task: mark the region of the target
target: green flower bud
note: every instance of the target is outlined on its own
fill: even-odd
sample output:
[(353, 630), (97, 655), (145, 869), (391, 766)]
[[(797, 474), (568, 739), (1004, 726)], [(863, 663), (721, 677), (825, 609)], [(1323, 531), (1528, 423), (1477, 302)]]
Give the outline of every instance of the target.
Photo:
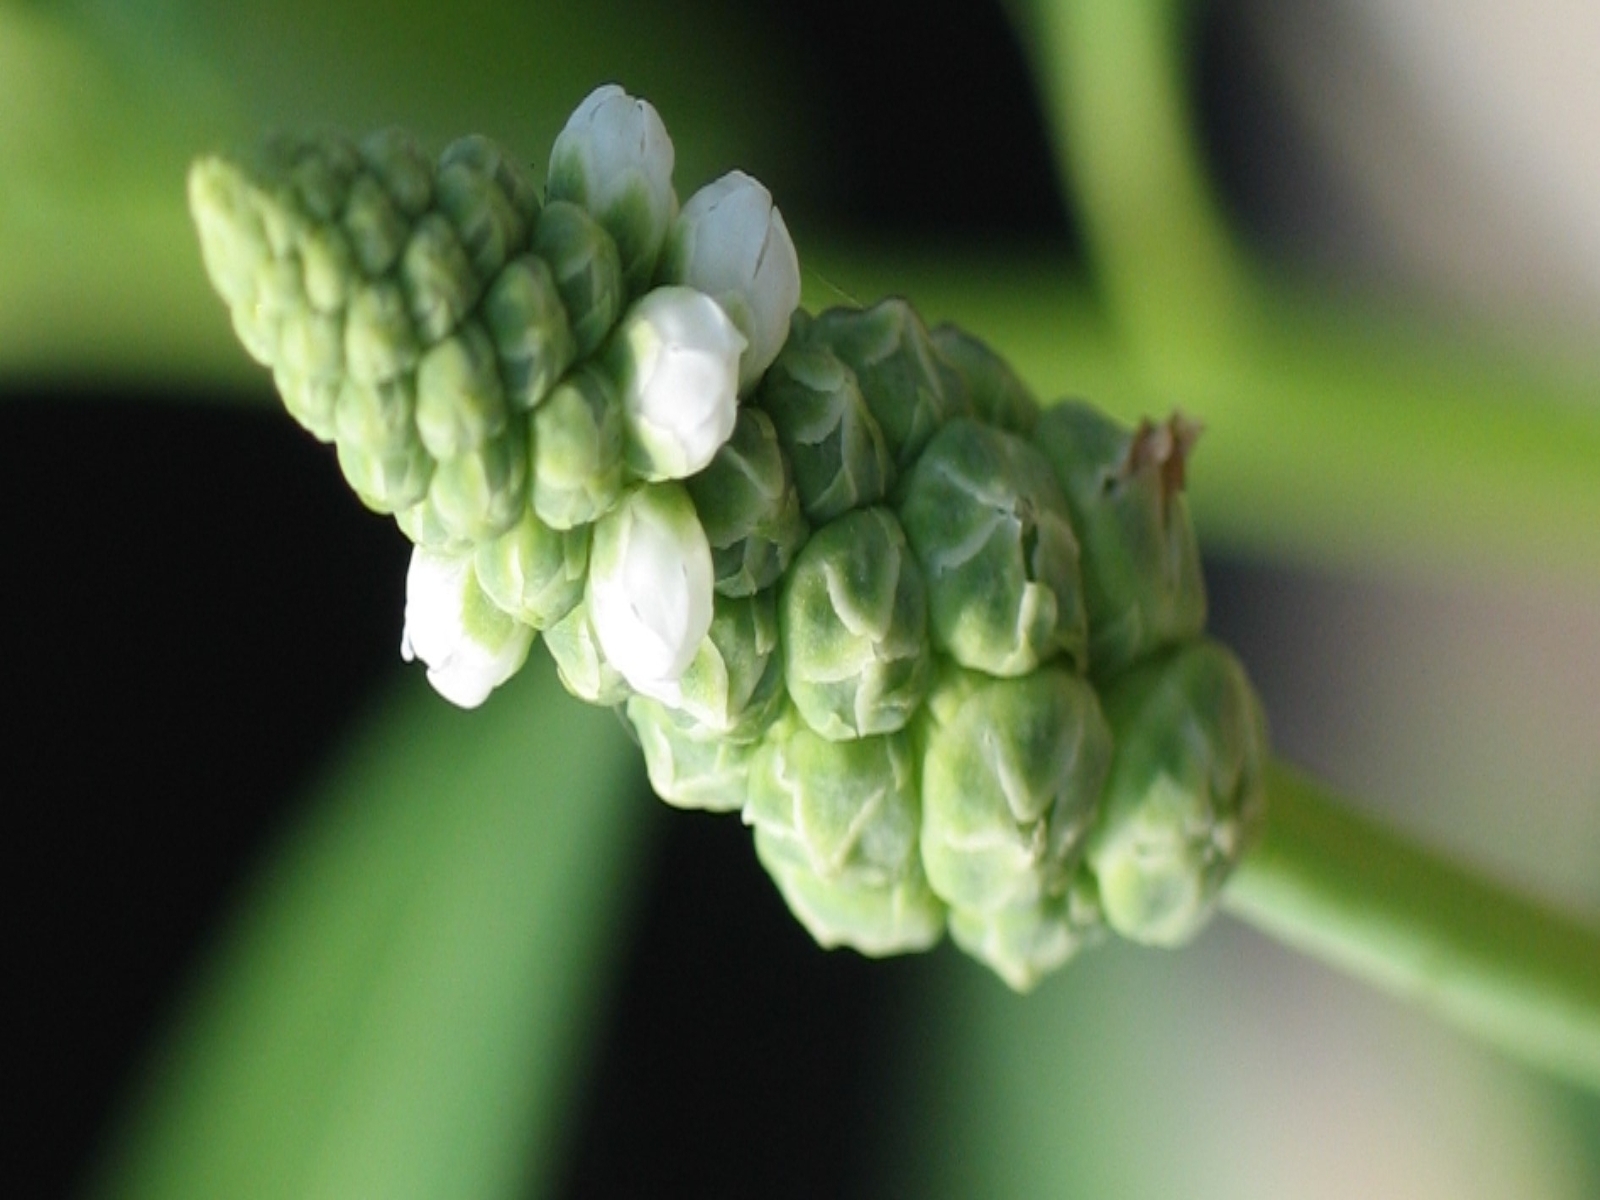
[(1009, 432), (1025, 436), (1031, 433), (1039, 417), (1039, 406), (1036, 398), (1005, 361), (982, 341), (952, 324), (944, 324), (931, 331), (931, 341), (940, 358), (954, 370), (966, 392), (967, 403), (974, 417)]
[(1068, 401), (1046, 410), (1037, 425), (1034, 441), (1050, 462), (1063, 489), (1083, 551), (1082, 568), (1090, 636), (1090, 667), (1096, 679), (1108, 679), (1163, 647), (1200, 635), (1206, 621), (1206, 600), (1196, 539), (1183, 492), (1185, 463), (1200, 430), (1177, 415), (1157, 426), (1146, 421), (1132, 431), (1084, 402)]
[(351, 378), (361, 383), (374, 384), (386, 382), (415, 369), (421, 350), (403, 292), (393, 280), (382, 280), (356, 287), (352, 292), (344, 326), (344, 358)]
[(454, 141), (441, 155), (435, 183), (436, 204), (452, 223), (478, 276), (488, 280), (527, 244), (531, 223), (516, 206), (516, 196), (532, 202), (533, 216), (537, 216), (537, 202), (528, 186), (520, 181), (514, 168), (494, 143), (479, 134)]
[(743, 814), (745, 822), (766, 833), (773, 856), (799, 864), (821, 877), (884, 886), (906, 878), (917, 858), (919, 806), (915, 754), (908, 734), (900, 733), (834, 743), (792, 720), (777, 725), (762, 743), (751, 764), (748, 801)]
[(1048, 463), (1030, 446), (1014, 436), (965, 418), (948, 422), (930, 442), (904, 482), (900, 517), (927, 582), (932, 644), (962, 665), (998, 676), (1022, 675), (1062, 652), (1077, 670), (1084, 665), (1088, 638), (1079, 571), (1079, 552), (1066, 507)]
[(933, 890), (954, 908), (990, 912), (1064, 894), (1095, 818), (1112, 753), (1112, 736), (1092, 689), (1084, 680), (1060, 668), (1044, 668), (1016, 679), (992, 679), (951, 668), (930, 697), (923, 776), (922, 860)]
[(361, 384), (347, 377), (339, 392), (334, 406), (333, 421), (340, 466), (348, 482), (367, 506), (381, 513), (398, 512), (419, 502), (426, 494), (435, 466), (416, 433), (414, 424), (415, 400), (410, 377), (401, 377), (379, 384)]
[(757, 408), (741, 407), (732, 434), (706, 469), (685, 480), (712, 549), (716, 591), (725, 596), (749, 596), (770, 586), (780, 578), (809, 533), (772, 419)]
[(290, 415), (304, 428), (320, 441), (326, 443), (334, 441), (336, 434), (335, 411), (342, 384), (339, 378), (307, 378), (295, 375), (279, 365), (274, 367), (274, 382)]
[(279, 327), (278, 350), (274, 365), (295, 378), (336, 380), (342, 375), (344, 368), (342, 345), (343, 337), (342, 323), (337, 316), (301, 308), (286, 314)]
[(662, 801), (679, 808), (728, 813), (741, 810), (746, 802), (749, 766), (759, 744), (734, 741), (708, 732), (686, 729), (671, 708), (658, 701), (636, 695), (627, 700), (627, 715), (639, 739), (652, 787)]
[(387, 274), (399, 259), (410, 236), (410, 220), (402, 214), (378, 177), (374, 174), (362, 173), (352, 182), (341, 224), (357, 264), (369, 279), (376, 279)]
[(542, 521), (556, 529), (565, 529), (593, 522), (616, 505), (623, 489), (623, 428), (620, 404), (609, 378), (593, 367), (583, 367), (564, 379), (530, 417), (533, 464), (532, 507)]
[(519, 420), (503, 434), (471, 450), (438, 463), (429, 486), (426, 504), (433, 510), (446, 533), (457, 543), (474, 546), (502, 535), (518, 521), (528, 503), (527, 433)]
[(534, 409), (545, 397), (576, 358), (576, 348), (567, 314), (549, 267), (537, 256), (529, 253), (511, 261), (495, 278), (482, 305), (482, 317), (493, 341), (512, 408), (522, 411)]
[(462, 323), (453, 335), (427, 348), (416, 371), (416, 427), (424, 445), (437, 460), (448, 460), (474, 451), (505, 431), (509, 415), (497, 370), (494, 347), (486, 331), (475, 320)]
[(432, 343), (447, 337), (476, 304), (482, 292), (484, 281), (475, 271), (452, 225), (441, 213), (429, 212), (418, 220), (401, 259), (400, 276), (412, 318), (423, 342)]
[(837, 308), (819, 314), (807, 330), (807, 340), (827, 345), (853, 371), (865, 402), (883, 433), (896, 466), (903, 471), (912, 464), (933, 434), (950, 418), (964, 414), (963, 397), (950, 387), (949, 368), (942, 368), (922, 321), (906, 301), (893, 297), (864, 310)]
[(529, 508), (509, 531), (477, 548), (474, 564), (479, 584), (498, 608), (538, 631), (546, 629), (566, 615), (581, 600), (588, 570), (589, 529), (557, 530), (547, 526)]
[(1191, 938), (1208, 919), (1223, 883), (1257, 834), (1265, 814), (1263, 767), (1268, 748), (1264, 717), (1241, 664), (1221, 645), (1204, 639), (1140, 667), (1114, 682), (1105, 695), (1106, 712), (1115, 734), (1116, 748), (1100, 823), (1087, 850), (1109, 925), (1124, 937), (1154, 945), (1175, 946)]
[(758, 858), (774, 881), (791, 912), (823, 948), (848, 946), (867, 956), (878, 957), (924, 951), (936, 944), (944, 933), (945, 908), (928, 887), (914, 859), (907, 876), (889, 884), (875, 884), (848, 878), (825, 878), (785, 854), (782, 842), (758, 827), (754, 838)]
[(595, 89), (572, 114), (552, 148), (547, 180), (551, 199), (576, 203), (586, 208), (616, 241), (624, 276), (631, 292), (643, 292), (651, 278), (669, 225), (678, 207), (672, 183), (675, 149), (654, 106), (613, 84)]
[(600, 346), (621, 315), (626, 293), (616, 243), (580, 206), (554, 199), (545, 206), (534, 228), (532, 248), (548, 265), (569, 320), (578, 359), (586, 358)]
[(680, 679), (658, 690), (656, 697), (676, 711), (679, 723), (731, 741), (746, 742), (756, 739), (768, 728), (786, 703), (774, 594), (770, 591), (746, 598), (716, 597), (709, 631)]
[(570, 694), (588, 703), (612, 707), (627, 700), (631, 691), (625, 679), (606, 659), (594, 630), (586, 601), (580, 601), (561, 619), (544, 631), (544, 641), (557, 667), (559, 679)]
[(360, 154), (367, 168), (377, 180), (405, 218), (416, 219), (430, 208), (433, 202), (433, 187), (434, 167), (411, 136), (403, 130), (391, 128), (378, 131), (364, 139), (360, 146)]
[(1079, 875), (1065, 894), (988, 912), (952, 909), (948, 923), (952, 938), (963, 951), (990, 967), (1017, 992), (1029, 992), (1044, 976), (1061, 967), (1085, 947), (1100, 940), (1103, 930), (1092, 877)]
[(827, 738), (840, 740), (892, 732), (905, 726), (920, 704), (930, 682), (930, 655), (927, 638), (927, 603), (922, 574), (894, 514), (882, 507), (851, 511), (814, 533), (799, 553), (783, 584), (780, 613), (786, 682), (792, 699), (810, 727)]
[(347, 302), (349, 289), (359, 278), (353, 253), (337, 226), (314, 225), (303, 231), (297, 249), (299, 254), (305, 297), (316, 311), (335, 314)]
[[(426, 497), (435, 467), (434, 461), (417, 441), (386, 449), (366, 450), (358, 443), (341, 439), (335, 443), (339, 465), (347, 482), (365, 506), (380, 514), (395, 514), (404, 531), (404, 514), (415, 510)], [(442, 533), (438, 539), (429, 540), (407, 533), (413, 541), (423, 545), (443, 547), (447, 542)]]

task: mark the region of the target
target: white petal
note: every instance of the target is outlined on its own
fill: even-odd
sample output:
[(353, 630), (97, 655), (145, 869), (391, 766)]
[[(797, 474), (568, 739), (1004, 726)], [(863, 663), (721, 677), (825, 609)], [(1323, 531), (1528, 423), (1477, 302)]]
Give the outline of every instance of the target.
[(532, 629), (499, 612), (479, 589), (470, 554), (460, 556), (439, 554), (416, 547), (407, 574), (407, 594), (401, 652), (406, 661), (420, 659), (426, 664), (428, 681), (444, 698), (461, 707), (474, 708), (482, 704), (492, 690), (510, 678), (523, 665), (534, 637)]

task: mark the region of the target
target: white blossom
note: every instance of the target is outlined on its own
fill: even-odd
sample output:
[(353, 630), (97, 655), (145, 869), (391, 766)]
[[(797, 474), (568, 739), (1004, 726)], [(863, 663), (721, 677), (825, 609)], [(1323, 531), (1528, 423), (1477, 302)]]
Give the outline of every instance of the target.
[(617, 241), (625, 279), (636, 292), (643, 289), (650, 279), (677, 206), (672, 180), (675, 154), (672, 142), (658, 113), (649, 102), (628, 95), (619, 85), (607, 84), (593, 91), (572, 114), (553, 146), (548, 175), (548, 198), (569, 201), (586, 209)]
[(525, 663), (535, 631), (500, 611), (481, 590), (474, 572), (472, 555), (447, 555), (416, 547), (413, 553), (406, 580), (405, 626), (400, 653), (407, 662), (420, 658), (427, 666), (427, 681), (446, 699), (463, 708), (478, 708), (493, 689), (506, 681)]
[(587, 600), (593, 627), (605, 657), (636, 691), (674, 705), (680, 698), (679, 682), (709, 630), (713, 613), (713, 574), (709, 545), (687, 492), (676, 483), (639, 486), (594, 526)]
[(627, 463), (637, 476), (649, 480), (682, 479), (705, 468), (732, 433), (737, 418), (739, 362), (747, 341), (713, 299), (687, 287), (662, 287), (647, 293), (626, 312), (614, 337), (611, 368), (617, 378), (623, 402)]
[(751, 387), (774, 361), (787, 337), (790, 320), (800, 301), (800, 274), (795, 248), (783, 219), (766, 187), (742, 171), (732, 171), (696, 192), (684, 206), (668, 235), (661, 273), (663, 281), (692, 287), (713, 297), (724, 308), (749, 342), (740, 367), (740, 390)]

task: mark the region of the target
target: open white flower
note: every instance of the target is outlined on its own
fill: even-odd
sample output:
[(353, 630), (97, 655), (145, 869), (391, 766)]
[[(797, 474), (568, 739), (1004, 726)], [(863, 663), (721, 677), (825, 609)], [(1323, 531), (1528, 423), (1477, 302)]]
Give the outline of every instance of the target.
[(494, 688), (508, 680), (525, 663), (535, 632), (498, 609), (480, 587), (473, 570), (473, 555), (447, 555), (416, 547), (408, 570), (402, 656), (407, 662), (420, 658), (427, 666), (427, 681), (446, 699), (462, 708), (478, 708)]
[(633, 291), (641, 291), (649, 282), (678, 204), (672, 184), (675, 150), (659, 114), (647, 101), (630, 96), (621, 87), (611, 83), (594, 90), (573, 113), (553, 145), (548, 175), (548, 198), (569, 201), (586, 209), (617, 242), (624, 277)]
[(707, 295), (686, 287), (662, 287), (647, 293), (626, 312), (615, 334), (610, 367), (619, 384), (624, 413), (627, 466), (645, 480), (682, 479), (705, 468), (731, 435), (737, 418), (739, 363), (747, 342), (721, 307)]
[(715, 298), (749, 342), (740, 367), (740, 388), (744, 391), (758, 381), (780, 352), (800, 297), (800, 276), (796, 252), (788, 230), (766, 187), (742, 171), (732, 171), (696, 192), (687, 202), (668, 235), (660, 276), (664, 282), (689, 286)]
[(675, 705), (680, 697), (679, 682), (710, 628), (713, 611), (713, 573), (709, 545), (687, 491), (675, 483), (638, 487), (594, 526), (587, 597), (590, 619), (605, 657), (636, 691)]

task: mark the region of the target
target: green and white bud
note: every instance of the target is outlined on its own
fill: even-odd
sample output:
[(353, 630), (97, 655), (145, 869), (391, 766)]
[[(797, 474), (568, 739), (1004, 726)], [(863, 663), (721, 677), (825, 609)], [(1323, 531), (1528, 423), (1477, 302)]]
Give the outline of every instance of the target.
[(652, 788), (663, 801), (675, 807), (715, 812), (739, 812), (746, 802), (749, 766), (759, 743), (739, 742), (707, 732), (685, 728), (676, 712), (661, 702), (635, 695), (627, 701), (627, 714), (642, 748)]
[(405, 628), (400, 651), (407, 662), (420, 658), (427, 666), (427, 681), (446, 699), (463, 708), (479, 707), (493, 689), (506, 681), (523, 666), (535, 635), (532, 629), (519, 623), (495, 606), (479, 587), (469, 556), (445, 556), (418, 547), (413, 552), (406, 583)]
[(623, 317), (607, 352), (607, 368), (617, 381), (623, 408), (626, 464), (636, 477), (651, 481), (686, 478), (705, 468), (733, 432), (738, 406), (738, 371), (745, 340), (716, 301), (688, 287), (659, 287), (639, 299)]
[(594, 525), (586, 603), (603, 654), (635, 690), (651, 695), (673, 692), (710, 629), (713, 613), (711, 553), (688, 493), (678, 484), (655, 484), (635, 488)]
[(902, 733), (835, 742), (820, 736), (800, 722), (791, 720), (774, 727), (751, 762), (748, 800), (743, 813), (744, 821), (767, 834), (773, 855), (799, 864), (826, 879), (845, 878), (881, 887), (905, 879), (917, 860), (919, 808), (916, 756), (908, 734)]
[(1034, 442), (1050, 462), (1065, 494), (1082, 547), (1082, 571), (1089, 622), (1091, 671), (1097, 679), (1106, 680), (1162, 648), (1198, 636), (1204, 628), (1207, 606), (1196, 538), (1183, 492), (1187, 462), (1200, 428), (1176, 415), (1160, 425), (1145, 421), (1132, 431), (1084, 402), (1067, 401), (1046, 410), (1036, 428)]
[(423, 443), (435, 460), (447, 460), (478, 449), (505, 431), (509, 414), (498, 373), (494, 346), (481, 324), (470, 320), (460, 324), (453, 335), (430, 346), (423, 354), (416, 372), (416, 426)]
[(852, 371), (825, 345), (810, 343), (797, 318), (796, 329), (763, 380), (754, 400), (771, 418), (779, 440), (790, 463), (803, 513), (815, 527), (854, 509), (877, 503), (886, 497), (895, 478), (894, 462), (882, 430), (869, 410)]
[(544, 207), (534, 228), (532, 249), (548, 266), (566, 312), (574, 342), (575, 361), (589, 357), (602, 344), (621, 314), (625, 299), (625, 289), (615, 241), (580, 206), (555, 199)]
[(1003, 359), (982, 341), (952, 324), (942, 324), (930, 332), (931, 341), (940, 358), (954, 370), (966, 392), (966, 402), (974, 417), (1009, 432), (1025, 436), (1031, 434), (1041, 412), (1037, 399)]
[(685, 480), (712, 549), (716, 591), (734, 597), (751, 595), (776, 583), (809, 533), (787, 462), (771, 419), (758, 408), (740, 407), (732, 435), (705, 469)]
[(511, 616), (537, 630), (547, 629), (567, 614), (582, 599), (587, 573), (590, 532), (587, 527), (560, 531), (543, 523), (530, 508), (508, 532), (476, 548), (474, 567), (482, 589), (496, 605)]
[(607, 659), (600, 646), (586, 602), (580, 601), (560, 620), (544, 631), (543, 640), (556, 665), (560, 680), (570, 694), (588, 703), (603, 706), (613, 706), (625, 702), (632, 692), (621, 674)]
[(593, 522), (616, 505), (623, 491), (623, 428), (621, 406), (609, 377), (592, 367), (581, 367), (562, 381), (530, 417), (530, 434), (533, 463), (532, 508), (542, 521), (559, 530)]
[(728, 741), (752, 742), (770, 726), (786, 703), (774, 592), (769, 591), (745, 598), (716, 597), (710, 629), (679, 681), (655, 690), (654, 695), (675, 710), (681, 724)]
[(924, 951), (937, 944), (944, 932), (946, 909), (928, 887), (914, 859), (908, 875), (890, 884), (876, 884), (845, 877), (825, 878), (789, 857), (781, 841), (758, 827), (754, 840), (758, 858), (773, 880), (790, 911), (823, 948), (847, 946), (867, 956), (880, 957)]
[(927, 602), (922, 574), (894, 514), (881, 506), (850, 512), (815, 532), (798, 554), (781, 588), (780, 615), (786, 681), (790, 696), (808, 725), (827, 739), (842, 740), (894, 732), (906, 726), (920, 704), (930, 683), (931, 661), (927, 635)]
[(1135, 941), (1164, 946), (1180, 945), (1198, 932), (1212, 912), (1220, 889), (1259, 831), (1265, 815), (1264, 762), (1268, 750), (1264, 714), (1241, 665), (1223, 646), (1203, 639), (1139, 667), (1114, 682), (1105, 695), (1105, 708), (1117, 741), (1102, 816), (1088, 848), (1089, 861), (1097, 877), (1106, 920), (1115, 931)]
[(401, 258), (399, 276), (413, 322), (423, 342), (431, 344), (447, 337), (472, 309), (482, 294), (485, 280), (477, 274), (451, 223), (441, 213), (430, 211), (418, 220)]
[(615, 240), (628, 289), (636, 294), (648, 287), (677, 204), (672, 182), (675, 149), (655, 108), (613, 84), (595, 89), (573, 113), (553, 145), (547, 178), (549, 199), (573, 202), (585, 208)]
[(1081, 873), (1064, 895), (988, 912), (950, 910), (949, 927), (952, 939), (967, 954), (991, 967), (1014, 991), (1028, 992), (1046, 975), (1062, 967), (1082, 949), (1101, 940), (1104, 932), (1092, 878)]
[(748, 343), (740, 364), (739, 391), (749, 391), (775, 359), (786, 340), (801, 294), (797, 253), (781, 215), (766, 187), (742, 171), (733, 171), (696, 192), (684, 206), (668, 235), (659, 276), (662, 283), (684, 285), (711, 296), (727, 313)]
[(878, 424), (897, 468), (904, 471), (914, 462), (930, 438), (948, 419), (965, 414), (964, 397), (952, 386), (950, 369), (940, 362), (921, 319), (905, 300), (891, 297), (867, 309), (837, 308), (818, 314), (805, 333), (809, 342), (826, 345), (852, 370), (866, 404)]
[(1018, 676), (1062, 654), (1076, 670), (1085, 666), (1088, 635), (1079, 569), (1079, 550), (1065, 502), (1048, 464), (1031, 446), (1009, 433), (965, 419), (948, 422), (929, 443), (903, 483), (900, 519), (927, 581), (932, 645), (964, 666), (999, 676)]
[(514, 259), (497, 275), (482, 304), (482, 319), (492, 339), (510, 405), (517, 411), (528, 411), (538, 406), (576, 359), (576, 345), (569, 321), (551, 270), (542, 258), (530, 253)]
[(987, 913), (1065, 895), (1098, 809), (1112, 755), (1112, 735), (1092, 689), (1082, 678), (1060, 668), (1046, 667), (1019, 678), (1000, 680), (949, 668), (931, 696), (923, 766), (921, 854), (931, 887), (953, 908)]

